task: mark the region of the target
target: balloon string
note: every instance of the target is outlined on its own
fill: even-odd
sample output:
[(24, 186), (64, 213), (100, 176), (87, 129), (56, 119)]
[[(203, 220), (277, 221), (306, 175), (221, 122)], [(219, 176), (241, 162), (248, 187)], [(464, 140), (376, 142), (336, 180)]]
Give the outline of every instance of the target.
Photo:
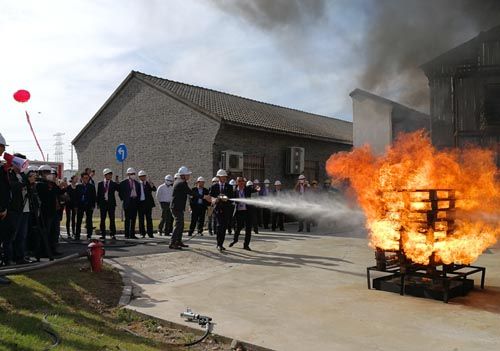
[(30, 117), (27, 111), (25, 111), (28, 124), (29, 124), (30, 128), (35, 140), (39, 150), (42, 156), (42, 158), (44, 162), (46, 161), (45, 158), (44, 154), (39, 143), (33, 128), (30, 119)]

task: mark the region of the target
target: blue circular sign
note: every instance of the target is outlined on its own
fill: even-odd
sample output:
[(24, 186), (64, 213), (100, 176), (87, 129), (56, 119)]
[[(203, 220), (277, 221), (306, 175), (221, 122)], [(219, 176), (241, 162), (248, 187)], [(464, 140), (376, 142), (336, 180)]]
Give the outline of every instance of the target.
[(116, 150), (116, 158), (118, 162), (124, 162), (128, 155), (128, 151), (126, 146), (124, 145), (126, 144), (119, 144)]

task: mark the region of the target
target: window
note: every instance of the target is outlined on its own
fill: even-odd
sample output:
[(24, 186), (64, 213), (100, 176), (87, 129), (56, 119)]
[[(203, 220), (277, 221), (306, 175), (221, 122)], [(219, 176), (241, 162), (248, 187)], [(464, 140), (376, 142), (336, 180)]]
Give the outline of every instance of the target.
[(254, 155), (244, 155), (244, 164), (243, 175), (246, 179), (251, 180), (258, 179), (262, 181), (265, 175), (264, 164), (264, 156)]
[(319, 181), (319, 161), (315, 161), (305, 160), (304, 167), (304, 174), (309, 181), (315, 180)]
[(490, 85), (487, 85), (485, 91), (484, 114), (486, 126), (496, 126), (500, 127), (500, 84), (494, 84)]

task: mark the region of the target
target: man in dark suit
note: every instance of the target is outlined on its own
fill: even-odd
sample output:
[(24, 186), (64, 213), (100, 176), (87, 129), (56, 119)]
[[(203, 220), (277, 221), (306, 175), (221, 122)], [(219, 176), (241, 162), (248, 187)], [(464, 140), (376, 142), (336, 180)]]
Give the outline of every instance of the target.
[(154, 184), (147, 180), (147, 175), (145, 171), (141, 170), (138, 174), (139, 176), (141, 188), (141, 196), (139, 202), (138, 210), (139, 218), (139, 231), (143, 238), (145, 237), (147, 232), (148, 237), (153, 238), (153, 229), (152, 210), (155, 206), (154, 198), (153, 197), (152, 192), (156, 192), (156, 188)]
[(178, 250), (189, 246), (182, 242), (182, 235), (184, 228), (184, 214), (188, 195), (189, 196), (193, 196), (193, 192), (189, 187), (187, 183), (190, 177), (191, 173), (187, 167), (183, 166), (179, 168), (178, 177), (174, 182), (171, 206), (171, 211), (175, 221), (175, 223), (171, 241), (169, 248)]
[(223, 245), (224, 243), (227, 227), (231, 219), (233, 208), (232, 203), (227, 199), (233, 198), (233, 187), (227, 183), (227, 178), (228, 176), (226, 170), (220, 169), (216, 174), (220, 181), (210, 187), (209, 194), (215, 204), (214, 211), (216, 218), (217, 249), (221, 252), (225, 250)]
[[(10, 233), (8, 220), (7, 218), (11, 195), (9, 182), (7, 170), (0, 164), (0, 245), (4, 245), (8, 244), (10, 239), (8, 236)], [(3, 154), (7, 145), (4, 137), (0, 133), (0, 155)], [(6, 278), (0, 277), (0, 285), (7, 285), (11, 281)]]
[[(233, 242), (231, 242), (229, 246), (231, 247), (238, 242), (239, 235), (243, 227), (245, 228), (245, 232), (244, 249), (251, 252), (250, 243), (251, 239), (252, 223), (253, 212), (248, 204), (240, 202), (236, 202), (235, 207), (236, 228), (234, 237)], [(253, 186), (246, 186), (245, 181), (243, 177), (237, 177), (237, 187), (234, 193), (234, 198), (251, 198), (252, 193), (258, 192)]]
[[(272, 212), (272, 231), (275, 231), (278, 226), (280, 230), (280, 231), (284, 231), (284, 213), (280, 212), (276, 210)], [(276, 196), (278, 197), (282, 195), (282, 185), (281, 181), (277, 180), (276, 180), (274, 184), (275, 188), (272, 193), (272, 196)]]
[(112, 170), (108, 168), (103, 170), (104, 180), (98, 183), (97, 190), (97, 203), (100, 210), (100, 225), (101, 239), (106, 240), (106, 226), (105, 222), (107, 216), (109, 219), (109, 225), (111, 238), (116, 241), (116, 232), (115, 217), (116, 201), (115, 192), (119, 192), (119, 185), (112, 180), (113, 174)]
[(127, 178), (120, 183), (119, 196), (122, 201), (125, 214), (125, 238), (136, 239), (135, 232), (135, 225), (137, 217), (138, 203), (142, 193), (140, 184), (135, 178), (136, 173), (134, 168), (127, 168)]
[(77, 213), (76, 231), (75, 236), (75, 240), (80, 240), (81, 227), (84, 214), (86, 218), (87, 239), (91, 240), (93, 229), (93, 211), (95, 207), (96, 203), (96, 193), (94, 185), (90, 183), (90, 176), (86, 173), (81, 173), (81, 184), (78, 184), (76, 190), (79, 199)]
[(190, 201), (191, 212), (192, 210), (190, 229), (188, 235), (191, 236), (195, 229), (197, 225), (198, 228), (198, 234), (203, 235), (203, 228), (205, 220), (205, 215), (208, 207), (211, 203), (204, 199), (209, 192), (204, 186), (206, 180), (202, 177), (197, 178), (197, 187), (192, 188), (193, 194)]

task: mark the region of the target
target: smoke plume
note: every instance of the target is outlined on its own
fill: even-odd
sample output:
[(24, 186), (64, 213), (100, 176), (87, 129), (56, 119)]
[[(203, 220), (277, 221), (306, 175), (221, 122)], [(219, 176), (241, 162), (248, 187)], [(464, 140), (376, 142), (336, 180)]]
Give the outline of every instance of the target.
[[(285, 50), (286, 58), (298, 64), (298, 69), (309, 69), (314, 66), (320, 69), (352, 71), (345, 68), (357, 69), (359, 73), (358, 77), (346, 76), (345, 80), (353, 80), (353, 88), (357, 87), (396, 99), (417, 108), (424, 109), (428, 104), (428, 94), (427, 79), (419, 66), (437, 56), (477, 35), (481, 30), (485, 30), (500, 24), (500, 0), (339, 0), (335, 1), (317, 0), (212, 0), (214, 4), (224, 12), (242, 19), (246, 22), (272, 35), (278, 47)], [(345, 65), (326, 65), (324, 57), (315, 56), (318, 62), (311, 61), (310, 49), (307, 40), (319, 35), (327, 37), (342, 36), (347, 40), (345, 48), (325, 48), (333, 55), (338, 55), (335, 50), (345, 50), (351, 54), (341, 56)], [(350, 33), (349, 22), (338, 21), (339, 17), (353, 19), (358, 25), (350, 25), (354, 28), (363, 28), (360, 38)], [(302, 62), (300, 55), (307, 56), (308, 62)], [(334, 16), (339, 23), (333, 23)], [(338, 92), (347, 96), (348, 92)], [(329, 45), (326, 39), (324, 45)]]

